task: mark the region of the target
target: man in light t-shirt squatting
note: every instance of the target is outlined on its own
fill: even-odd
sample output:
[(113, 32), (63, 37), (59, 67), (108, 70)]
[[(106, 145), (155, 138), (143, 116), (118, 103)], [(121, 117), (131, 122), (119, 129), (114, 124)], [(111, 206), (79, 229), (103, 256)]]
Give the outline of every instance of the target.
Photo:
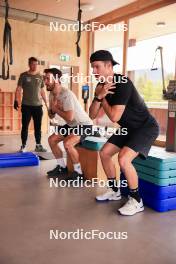
[[(87, 135), (86, 133), (87, 129), (91, 130), (93, 123), (89, 117), (80, 104), (74, 93), (70, 90), (66, 88), (62, 87), (60, 80), (62, 73), (61, 71), (55, 68), (50, 69), (45, 69), (44, 72), (45, 73), (44, 80), (47, 90), (51, 92), (53, 96), (53, 101), (48, 112), (50, 118), (52, 119), (56, 114), (63, 118), (67, 123), (63, 126), (58, 126), (58, 134), (52, 134), (48, 139), (49, 144), (52, 151), (57, 161), (57, 166), (52, 170), (47, 172), (48, 177), (56, 177), (61, 176), (68, 173), (68, 170), (64, 160), (63, 153), (61, 149), (58, 145), (62, 140), (66, 151), (70, 158), (73, 164), (74, 169), (73, 173), (66, 179), (75, 179), (83, 177), (83, 173), (82, 171), (78, 152), (75, 147), (76, 145), (84, 140)], [(79, 127), (78, 133), (72, 133), (72, 129), (78, 127)]]

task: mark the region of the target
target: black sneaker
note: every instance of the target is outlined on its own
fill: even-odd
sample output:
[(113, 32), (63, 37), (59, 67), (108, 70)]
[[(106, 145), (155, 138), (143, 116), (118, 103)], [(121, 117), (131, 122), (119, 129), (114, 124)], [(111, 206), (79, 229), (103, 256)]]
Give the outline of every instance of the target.
[(59, 165), (57, 165), (56, 168), (55, 168), (52, 170), (47, 172), (47, 175), (52, 177), (53, 176), (59, 176), (65, 174), (69, 173), (68, 172), (67, 166), (66, 168), (64, 168)]
[(79, 178), (80, 182), (82, 178), (84, 182), (84, 174), (79, 174), (78, 172), (74, 171), (70, 174), (71, 175), (64, 180), (69, 181), (75, 180)]

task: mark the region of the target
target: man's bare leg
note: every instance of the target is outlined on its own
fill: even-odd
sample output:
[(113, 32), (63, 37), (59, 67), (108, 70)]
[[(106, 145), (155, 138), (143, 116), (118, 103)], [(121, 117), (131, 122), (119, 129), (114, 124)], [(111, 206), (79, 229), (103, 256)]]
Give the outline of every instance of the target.
[(103, 168), (108, 179), (116, 178), (116, 173), (115, 166), (112, 160), (112, 158), (115, 154), (119, 152), (120, 149), (116, 146), (110, 143), (106, 143), (101, 150), (99, 154), (100, 154), (100, 156)]
[(79, 162), (79, 154), (75, 147), (75, 145), (77, 145), (80, 141), (80, 136), (74, 135), (72, 134), (68, 136), (64, 139), (64, 146), (73, 164)]
[(55, 157), (57, 161), (57, 167), (52, 170), (47, 172), (47, 174), (51, 177), (59, 176), (63, 174), (67, 173), (67, 169), (64, 158), (63, 157), (63, 153), (61, 149), (58, 145), (59, 142), (63, 141), (64, 137), (62, 135), (58, 134), (59, 135), (53, 134), (48, 139), (49, 144), (53, 154)]
[(56, 159), (64, 157), (63, 156), (63, 154), (61, 149), (59, 148), (58, 143), (62, 141), (63, 141), (64, 137), (62, 135), (58, 134), (59, 135), (53, 134), (48, 138), (48, 142), (52, 151), (52, 152)]
[[(64, 146), (73, 164), (74, 169), (74, 173), (73, 174), (70, 178), (74, 178), (74, 174), (76, 176), (82, 175), (83, 174), (79, 158), (79, 154), (75, 147), (80, 141), (80, 138), (82, 137), (75, 135), (72, 134), (68, 136), (64, 139)], [(76, 171), (76, 175), (75, 173)]]
[(119, 200), (121, 199), (120, 190), (119, 185), (120, 187), (119, 181), (116, 180), (116, 173), (115, 166), (112, 160), (112, 158), (115, 154), (119, 152), (120, 149), (116, 146), (115, 145), (110, 143), (106, 143), (100, 152), (100, 156), (103, 168), (107, 177), (108, 181), (108, 185), (110, 188), (103, 194), (96, 197), (97, 201), (115, 200)]
[(138, 176), (136, 170), (133, 165), (132, 162), (139, 154), (140, 153), (136, 152), (130, 148), (125, 146), (125, 147), (122, 148), (119, 153), (118, 158), (119, 163), (121, 171), (123, 172), (128, 182), (129, 187), (130, 189), (134, 189), (138, 188)]
[(120, 167), (122, 172), (123, 172), (127, 180), (129, 188), (129, 199), (125, 205), (119, 209), (117, 210), (123, 215), (133, 215), (144, 210), (143, 203), (139, 193), (138, 186), (138, 176), (135, 168), (132, 163), (132, 162), (139, 154), (140, 153), (136, 152), (130, 148), (125, 146), (120, 150), (118, 158)]

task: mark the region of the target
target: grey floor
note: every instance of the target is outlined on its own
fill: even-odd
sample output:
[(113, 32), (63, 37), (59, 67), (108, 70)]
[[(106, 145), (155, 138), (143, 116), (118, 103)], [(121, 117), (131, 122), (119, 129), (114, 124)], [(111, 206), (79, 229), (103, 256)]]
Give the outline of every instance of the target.
[[(98, 190), (87, 188), (50, 188), (49, 183), (46, 177), (46, 171), (50, 169), (55, 165), (55, 161), (42, 161), (39, 167), (14, 168), (0, 169), (0, 264), (54, 264), (59, 263), (66, 264), (70, 263), (74, 264), (79, 263), (112, 264), (116, 263), (123, 264), (131, 263), (140, 264), (176, 264), (176, 211), (164, 213), (158, 213), (148, 208), (143, 212), (133, 217), (125, 217), (121, 216), (116, 213), (117, 209), (122, 205), (124, 201), (114, 202), (103, 204), (98, 204), (93, 200)], [(128, 239), (124, 240), (49, 240), (49, 230), (74, 231), (79, 228), (88, 231), (94, 229), (98, 229), (105, 232), (112, 231), (128, 233)], [(0, 152), (10, 152), (18, 149), (20, 142), (18, 136), (0, 136), (0, 143), (6, 144), (0, 148)], [(34, 141), (31, 135), (29, 142), (30, 147), (34, 149)]]

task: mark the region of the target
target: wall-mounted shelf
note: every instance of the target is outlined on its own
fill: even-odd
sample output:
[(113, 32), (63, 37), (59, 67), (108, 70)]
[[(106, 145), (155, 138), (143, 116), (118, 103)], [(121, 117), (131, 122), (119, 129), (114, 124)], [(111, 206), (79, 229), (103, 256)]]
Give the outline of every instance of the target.
[[(13, 107), (14, 100), (15, 96), (15, 93), (13, 92), (8, 92), (0, 91), (0, 134), (20, 134), (21, 128), (21, 107), (17, 112)], [(33, 130), (33, 122), (31, 122), (30, 125), (29, 130)]]

